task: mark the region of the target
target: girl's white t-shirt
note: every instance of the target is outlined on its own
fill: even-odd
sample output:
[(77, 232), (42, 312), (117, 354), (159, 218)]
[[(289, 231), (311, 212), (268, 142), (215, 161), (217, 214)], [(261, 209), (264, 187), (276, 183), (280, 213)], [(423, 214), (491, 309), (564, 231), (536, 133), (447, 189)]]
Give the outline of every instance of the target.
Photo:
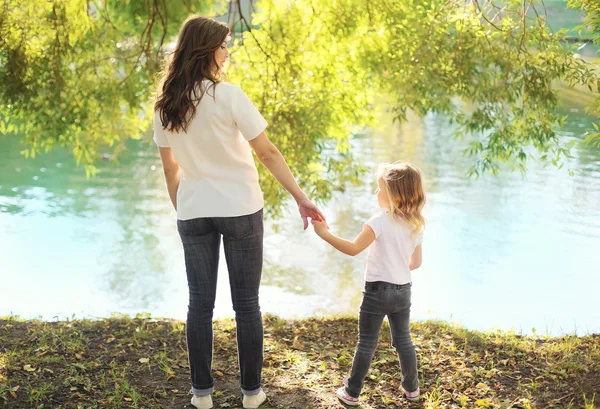
[(417, 246), (423, 242), (423, 231), (414, 238), (411, 237), (412, 231), (410, 227), (405, 221), (393, 219), (391, 215), (387, 212), (382, 212), (374, 216), (365, 223), (373, 229), (376, 239), (369, 247), (365, 277), (365, 281), (369, 282), (382, 281), (395, 284), (406, 284), (411, 282), (411, 272), (408, 266), (410, 258)]
[[(260, 135), (267, 127), (266, 121), (240, 87), (226, 83), (219, 83), (204, 94), (197, 106), (195, 115), (189, 124), (187, 132), (174, 133), (163, 129), (159, 113), (155, 111), (154, 122), (154, 142), (161, 147), (170, 147), (176, 161), (180, 168), (180, 182), (177, 194), (177, 219), (184, 220), (205, 217), (232, 217), (252, 214), (260, 210), (264, 205), (263, 194), (259, 185), (258, 174), (250, 146), (248, 142)], [(206, 87), (211, 83), (205, 79), (201, 86)]]

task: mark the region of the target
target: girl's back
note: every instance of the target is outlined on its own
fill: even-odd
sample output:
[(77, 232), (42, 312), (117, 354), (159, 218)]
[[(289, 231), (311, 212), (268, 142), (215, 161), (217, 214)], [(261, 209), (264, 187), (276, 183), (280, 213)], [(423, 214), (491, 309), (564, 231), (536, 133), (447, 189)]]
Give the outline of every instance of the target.
[(413, 236), (413, 230), (406, 221), (400, 218), (393, 218), (388, 211), (384, 211), (368, 220), (366, 224), (372, 228), (376, 238), (369, 248), (365, 277), (365, 281), (369, 282), (382, 281), (397, 284), (406, 284), (411, 282), (411, 274), (409, 266), (409, 260), (415, 249), (423, 241), (423, 232)]

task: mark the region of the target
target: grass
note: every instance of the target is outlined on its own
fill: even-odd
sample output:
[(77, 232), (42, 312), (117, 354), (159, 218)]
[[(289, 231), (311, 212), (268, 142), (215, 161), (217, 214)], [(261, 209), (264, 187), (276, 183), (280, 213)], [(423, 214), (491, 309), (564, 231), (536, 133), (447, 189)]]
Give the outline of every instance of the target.
[[(152, 319), (148, 316), (133, 318), (120, 316), (111, 319), (58, 322), (26, 321), (13, 317), (0, 318), (0, 408), (189, 408), (189, 371), (185, 343), (185, 327), (182, 321)], [(499, 331), (483, 333), (429, 320), (412, 324), (413, 337), (418, 352), (423, 400), (411, 405), (401, 399), (401, 379), (397, 356), (391, 345), (389, 329), (385, 326), (361, 399), (361, 408), (580, 408), (591, 409), (600, 407), (600, 336), (529, 337)], [(357, 324), (354, 318), (287, 320), (267, 315), (265, 322), (264, 388), (269, 397), (263, 409), (317, 408), (343, 407), (333, 395), (342, 377), (350, 371), (357, 335)], [(240, 408), (241, 402), (238, 381), (238, 371), (234, 320), (215, 321), (214, 364), (216, 391), (213, 396), (216, 408)]]

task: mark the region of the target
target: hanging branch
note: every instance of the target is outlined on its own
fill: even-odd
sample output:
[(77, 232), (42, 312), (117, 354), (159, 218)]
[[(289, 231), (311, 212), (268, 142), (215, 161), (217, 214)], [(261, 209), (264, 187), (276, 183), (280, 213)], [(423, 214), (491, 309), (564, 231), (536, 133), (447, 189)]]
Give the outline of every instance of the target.
[(243, 14), (242, 10), (241, 1), (242, 0), (236, 0), (237, 4), (238, 11), (240, 18), (240, 19), (245, 25), (247, 29), (247, 30), (253, 38), (259, 48), (265, 55), (269, 60), (274, 63), (271, 57), (264, 49), (252, 31), (252, 28)]
[(482, 18), (488, 23), (498, 30), (498, 31), (502, 31), (503, 30), (499, 27), (493, 22), (488, 19), (481, 7), (479, 3), (479, 0), (474, 0), (474, 4), (475, 4), (480, 13)]
[[(130, 77), (134, 74), (143, 56), (144, 56), (148, 59), (153, 47), (152, 36), (152, 30), (157, 19), (157, 16), (161, 17), (160, 20), (163, 26), (163, 39), (166, 35), (165, 31), (167, 26), (166, 23), (166, 18), (164, 19), (160, 16), (159, 7), (159, 1), (163, 1), (163, 5), (165, 0), (147, 0), (147, 9), (152, 11), (147, 20), (147, 23), (142, 32), (140, 39), (140, 49), (137, 58), (130, 71), (122, 81), (118, 85), (119, 88), (128, 81)], [(162, 43), (158, 46), (159, 50)]]

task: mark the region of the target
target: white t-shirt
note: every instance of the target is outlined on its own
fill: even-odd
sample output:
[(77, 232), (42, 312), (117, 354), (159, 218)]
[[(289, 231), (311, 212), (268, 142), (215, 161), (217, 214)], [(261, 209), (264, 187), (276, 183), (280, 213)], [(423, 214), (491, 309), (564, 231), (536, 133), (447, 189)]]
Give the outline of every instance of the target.
[[(258, 174), (250, 147), (248, 142), (255, 138), (266, 129), (268, 124), (240, 87), (226, 83), (218, 83), (214, 88), (210, 87), (209, 92), (204, 94), (196, 109), (195, 115), (189, 124), (187, 132), (174, 133), (163, 129), (159, 113), (155, 112), (154, 123), (154, 142), (161, 147), (170, 147), (176, 161), (180, 167), (180, 182), (177, 194), (177, 219), (184, 220), (205, 217), (231, 217), (252, 214), (260, 210), (264, 205), (263, 194), (259, 185)], [(205, 87), (211, 82), (204, 80), (201, 85)]]
[(382, 281), (395, 284), (406, 284), (411, 282), (411, 273), (408, 266), (410, 258), (417, 246), (423, 242), (423, 234), (422, 232), (413, 239), (411, 236), (412, 230), (408, 224), (402, 220), (396, 220), (387, 212), (382, 212), (368, 220), (365, 224), (369, 226), (373, 229), (376, 238), (369, 248), (365, 277), (365, 281), (369, 282)]

